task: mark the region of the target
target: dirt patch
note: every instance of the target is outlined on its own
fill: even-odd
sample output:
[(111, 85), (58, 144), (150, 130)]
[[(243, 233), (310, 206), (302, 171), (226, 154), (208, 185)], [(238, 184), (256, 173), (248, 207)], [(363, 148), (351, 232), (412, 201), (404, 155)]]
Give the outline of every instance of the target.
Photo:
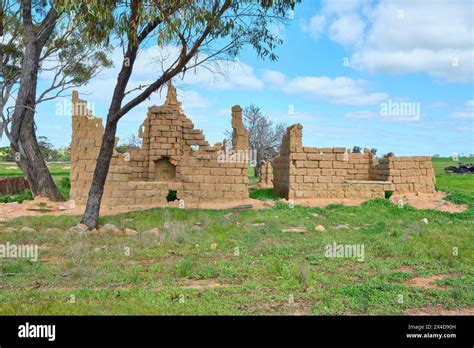
[(412, 267), (405, 265), (403, 265), (401, 266), (394, 271), (397, 272), (401, 272), (410, 273), (410, 274), (414, 272), (413, 268), (410, 268)]
[[(0, 203), (0, 221), (6, 221), (20, 216), (73, 215), (78, 216), (83, 214), (85, 207), (75, 206), (73, 201), (61, 202), (53, 202), (44, 197), (35, 197), (34, 201), (25, 201), (21, 204), (17, 203)], [(251, 206), (251, 209), (264, 209), (272, 206), (267, 203), (259, 200), (251, 199), (245, 199), (247, 200), (220, 202), (222, 203), (209, 203), (187, 204), (185, 209), (210, 209), (217, 210), (236, 209), (241, 206)], [(102, 206), (100, 212), (100, 216), (114, 215), (128, 212), (161, 207), (172, 207), (167, 205), (120, 206), (114, 207), (106, 206)]]
[(226, 286), (230, 286), (233, 284), (225, 283), (220, 283), (216, 281), (212, 280), (189, 280), (185, 282), (185, 284), (180, 287), (185, 288), (192, 289), (205, 290), (211, 288), (221, 287)]
[(445, 309), (439, 306), (434, 307), (430, 307), (418, 308), (409, 309), (405, 310), (404, 314), (407, 315), (467, 315), (474, 315), (474, 307), (457, 309)]
[(394, 195), (389, 199), (395, 204), (399, 204), (400, 200), (402, 200), (403, 204), (407, 204), (417, 209), (430, 209), (448, 212), (457, 213), (465, 211), (469, 208), (467, 205), (457, 205), (452, 202), (445, 200), (446, 193), (442, 192), (437, 192), (433, 194), (420, 194), (418, 195), (415, 193), (399, 195)]
[(452, 287), (438, 285), (434, 282), (441, 280), (444, 280), (448, 278), (449, 275), (432, 275), (434, 276), (424, 277), (425, 278), (420, 277), (416, 277), (409, 280), (405, 283), (407, 285), (412, 287), (416, 287), (426, 289), (443, 290), (447, 290), (451, 288)]
[[(37, 197), (32, 201), (26, 201), (21, 204), (11, 203), (0, 203), (0, 221), (6, 221), (17, 217), (24, 216), (65, 215), (82, 215), (84, 211), (85, 207), (74, 206), (73, 201), (63, 202), (52, 202), (48, 199), (43, 197)], [(397, 205), (401, 198), (404, 203), (419, 209), (432, 209), (449, 212), (462, 212), (468, 209), (468, 205), (457, 205), (444, 199), (446, 194), (442, 192), (438, 192), (434, 194), (409, 194), (394, 196), (391, 197), (391, 201)], [(221, 202), (217, 203), (206, 202), (194, 204), (187, 204), (185, 209), (209, 209), (218, 210), (237, 209), (243, 206), (251, 206), (251, 209), (264, 209), (273, 207), (273, 203), (266, 202), (254, 199), (245, 199), (245, 200)], [(336, 199), (322, 198), (320, 199), (296, 199), (292, 201), (296, 204), (312, 207), (324, 207), (331, 204), (340, 204), (348, 206), (356, 206), (362, 204), (367, 199)], [(119, 214), (128, 212), (160, 207), (172, 207), (169, 205), (145, 205), (143, 206), (102, 206), (100, 212), (102, 216)], [(289, 201), (282, 200), (284, 203)]]
[[(325, 207), (332, 204), (340, 204), (348, 206), (357, 206), (361, 204), (368, 199), (344, 199), (338, 198), (340, 199), (334, 198), (319, 198), (317, 199), (291, 199), (295, 204), (312, 207)], [(288, 202), (289, 201), (281, 200), (284, 202)]]

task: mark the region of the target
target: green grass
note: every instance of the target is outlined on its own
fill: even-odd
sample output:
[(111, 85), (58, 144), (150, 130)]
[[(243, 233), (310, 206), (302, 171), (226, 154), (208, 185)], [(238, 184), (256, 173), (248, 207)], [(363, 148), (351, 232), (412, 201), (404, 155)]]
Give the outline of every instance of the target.
[[(434, 169), (436, 174), (439, 174), (444, 173), (444, 168), (449, 166), (453, 166), (457, 167), (458, 166), (458, 162), (457, 162), (453, 161), (451, 157), (441, 157), (437, 158), (432, 158), (433, 166)], [(474, 158), (470, 157), (459, 157), (459, 162), (470, 163), (474, 163)]]
[[(22, 170), (20, 170), (15, 162), (0, 161), (0, 177), (5, 176), (23, 176)], [(69, 176), (70, 166), (69, 162), (48, 162), (47, 165), (50, 171), (52, 176)]]
[[(371, 200), (358, 207), (330, 206), (324, 209), (295, 206), (292, 210), (286, 204), (278, 204), (272, 209), (234, 213), (229, 216), (229, 211), (156, 209), (100, 218), (101, 224), (108, 223), (137, 230), (141, 233), (136, 237), (79, 235), (44, 231), (49, 227), (65, 228), (78, 223), (79, 217), (61, 216), (25, 217), (10, 221), (5, 225), (15, 228), (29, 226), (39, 230), (36, 234), (15, 232), (10, 234), (0, 234), (0, 243), (29, 243), (43, 246), (39, 262), (3, 259), (1, 265), (0, 314), (224, 314), (401, 314), (408, 308), (439, 306), (451, 309), (473, 307), (474, 281), (473, 262), (474, 193), (454, 191), (450, 199), (472, 205), (468, 211), (460, 214), (418, 210), (408, 207), (401, 209), (384, 199)], [(365, 244), (365, 262), (359, 262), (351, 258), (325, 258), (324, 246), (332, 243)], [(444, 290), (422, 289), (409, 286), (404, 283), (413, 276), (425, 277), (435, 274), (448, 275)], [(142, 233), (152, 227), (186, 236), (182, 238), (155, 238)], [(304, 227), (310, 232), (304, 234), (283, 234), (281, 227)], [(188, 286), (193, 282), (200, 284), (217, 284), (222, 286), (194, 288)], [(316, 224), (323, 224), (328, 231), (322, 233), (313, 231)], [(414, 271), (410, 274), (399, 269), (407, 265)], [(334, 227), (347, 224), (349, 229), (339, 230)], [(404, 304), (397, 303), (398, 295), (403, 295)], [(453, 256), (453, 248), (458, 248), (459, 256)], [(209, 248), (212, 243), (217, 243), (217, 250)], [(72, 294), (76, 303), (68, 303)], [(428, 226), (420, 221), (428, 218)], [(294, 297), (294, 303), (289, 303), (289, 297)]]
[(260, 189), (251, 191), (249, 195), (251, 197), (250, 198), (262, 200), (276, 200), (281, 199), (281, 197), (273, 193), (273, 189), (271, 188), (263, 188), (265, 189)]
[[(471, 192), (474, 192), (474, 175), (472, 174), (467, 175), (451, 174), (446, 174), (443, 168), (450, 166), (458, 167), (458, 162), (454, 162), (451, 158), (433, 158), (432, 160), (434, 169), (436, 174), (436, 189), (442, 191), (449, 191), (453, 189)], [(462, 157), (458, 160), (465, 163), (474, 163), (474, 158)]]
[(249, 187), (250, 189), (254, 189), (259, 180), (259, 178), (254, 176), (254, 169), (253, 167), (249, 167), (248, 169)]
[(471, 192), (474, 192), (474, 174), (467, 175), (451, 174), (437, 174), (436, 177), (436, 189), (440, 191), (448, 191), (453, 189)]
[[(67, 162), (51, 162), (47, 164), (53, 178), (58, 188), (65, 199), (69, 199), (70, 182), (69, 184), (70, 164)], [(14, 162), (10, 162), (0, 161), (0, 177), (24, 176), (22, 172)], [(25, 200), (29, 200), (34, 199), (29, 190), (23, 193), (0, 196), (0, 203), (17, 202), (22, 202)]]
[(21, 203), (26, 200), (32, 200), (33, 196), (30, 190), (26, 190), (26, 191), (21, 193), (8, 195), (0, 196), (0, 203), (6, 203), (17, 202)]
[[(21, 259), (0, 258), (0, 315), (62, 315), (131, 314), (203, 315), (342, 314), (403, 314), (406, 309), (426, 307), (453, 309), (473, 308), (474, 304), (474, 275), (472, 247), (474, 243), (474, 196), (471, 179), (466, 176), (449, 176), (443, 181), (438, 174), (438, 186), (450, 192), (448, 200), (469, 205), (469, 210), (456, 214), (431, 210), (417, 210), (408, 206), (401, 208), (385, 199), (371, 200), (357, 207), (331, 205), (325, 208), (293, 207), (278, 201), (273, 209), (237, 212), (208, 210), (154, 209), (100, 218), (100, 224), (110, 223), (139, 231), (138, 237), (86, 234), (82, 235), (65, 232), (46, 232), (47, 227), (65, 229), (78, 223), (81, 217), (67, 216), (22, 217), (0, 224), (17, 230), (11, 233), (0, 233), (0, 244), (38, 244), (41, 248), (38, 262)], [(354, 258), (325, 258), (325, 247), (335, 242), (341, 244), (364, 244), (365, 261), (359, 262)], [(442, 289), (424, 289), (408, 285), (407, 281), (414, 277), (428, 277), (433, 275), (445, 275), (447, 279), (436, 282)], [(253, 197), (261, 199), (276, 199), (269, 189), (252, 191)], [(282, 233), (281, 229), (288, 227), (307, 227), (308, 233)], [(143, 232), (157, 226), (161, 231), (160, 238)], [(34, 227), (38, 233), (19, 232), (22, 226)], [(314, 227), (320, 224), (326, 228), (326, 232), (315, 232)], [(337, 225), (347, 225), (348, 229), (337, 229)], [(401, 294), (404, 303), (398, 302)], [(428, 218), (428, 225), (421, 221)], [(210, 248), (214, 242), (218, 248)]]

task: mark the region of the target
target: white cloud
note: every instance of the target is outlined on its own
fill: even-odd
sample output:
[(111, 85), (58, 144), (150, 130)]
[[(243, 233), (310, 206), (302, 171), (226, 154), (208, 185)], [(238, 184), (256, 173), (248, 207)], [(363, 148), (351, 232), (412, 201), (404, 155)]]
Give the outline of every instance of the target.
[(317, 40), (323, 32), (325, 28), (326, 22), (325, 17), (321, 15), (316, 15), (312, 17), (311, 18), (308, 23), (304, 22), (305, 23), (302, 23), (301, 27), (303, 31), (309, 33), (310, 36)]
[(363, 40), (365, 24), (362, 20), (358, 15), (351, 14), (349, 15), (345, 15), (340, 17), (331, 24), (329, 28), (329, 38), (333, 41), (338, 43), (344, 46), (350, 46), (359, 44)]
[[(455, 119), (474, 120), (474, 99), (470, 99), (472, 100), (467, 100), (465, 104), (460, 108), (454, 112), (449, 117)], [(471, 125), (471, 130), (474, 130), (474, 129)]]
[(331, 15), (334, 14), (342, 14), (354, 11), (358, 9), (363, 5), (366, 0), (332, 0), (328, 1), (323, 1), (322, 6), (324, 10), (324, 13)]
[(357, 70), (372, 73), (382, 72), (391, 74), (426, 73), (438, 80), (449, 82), (470, 82), (474, 80), (474, 42), (472, 38), (474, 31), (474, 18), (471, 1), (455, 0), (445, 1), (439, 0), (431, 1), (428, 8), (424, 0), (382, 0), (374, 3), (343, 0), (326, 0), (321, 7), (321, 11), (313, 17), (328, 23), (328, 37), (352, 52), (351, 66)]
[(206, 108), (212, 105), (215, 102), (205, 98), (200, 94), (198, 92), (191, 90), (188, 91), (178, 90), (178, 98), (182, 103), (184, 109), (199, 109)]
[[(204, 98), (196, 91), (203, 88), (211, 91), (234, 90), (262, 90), (264, 86), (263, 81), (256, 77), (252, 67), (242, 62), (236, 61), (217, 60), (211, 63), (188, 70), (184, 76), (180, 75), (174, 78), (174, 83), (178, 90), (179, 97), (185, 109), (206, 108), (215, 102)], [(161, 75), (162, 70), (168, 68), (174, 61), (179, 53), (177, 48), (171, 46), (161, 49), (156, 46), (152, 46), (141, 50), (135, 63), (133, 73), (128, 85), (128, 92), (138, 87), (148, 85)], [(121, 47), (113, 51), (110, 57), (114, 64), (113, 68), (105, 70), (98, 76), (91, 80), (89, 84), (78, 89), (82, 98), (100, 105), (106, 110), (110, 103), (118, 74), (123, 63), (123, 55)], [(151, 95), (149, 101), (145, 102), (147, 105), (163, 103), (165, 90)], [(137, 95), (141, 91), (135, 91), (127, 95), (125, 102)], [(202, 55), (199, 59), (204, 59)]]
[(183, 81), (184, 84), (194, 85), (216, 90), (235, 90), (239, 89), (252, 90), (262, 90), (264, 86), (262, 81), (255, 76), (252, 67), (244, 63), (228, 61), (219, 61), (214, 63), (208, 68), (200, 67), (187, 72)]
[[(254, 71), (252, 67), (240, 61), (216, 60), (187, 70), (184, 76), (180, 75), (176, 77), (176, 84), (180, 83), (186, 85), (204, 87), (213, 90), (233, 90), (238, 89), (263, 90), (263, 82), (254, 75)], [(146, 80), (152, 77), (159, 77), (162, 70), (167, 68), (175, 61), (179, 54), (179, 49), (173, 46), (165, 47), (163, 50), (156, 46), (152, 46), (141, 51), (134, 66), (133, 79), (138, 80), (142, 79)], [(202, 54), (197, 57), (197, 61), (203, 60), (207, 57)], [(192, 66), (196, 61), (193, 59), (188, 65), (188, 67)]]
[(270, 87), (280, 90), (289, 95), (301, 95), (310, 98), (325, 100), (334, 104), (357, 105), (371, 105), (380, 103), (388, 98), (388, 94), (381, 92), (371, 92), (367, 91), (367, 81), (360, 79), (355, 80), (347, 77), (340, 77), (332, 78), (324, 76), (305, 76), (289, 79), (279, 72), (271, 71), (264, 72), (264, 80)]
[(271, 70), (268, 70), (264, 71), (263, 76), (264, 81), (272, 87), (282, 87), (287, 81), (285, 75), (278, 71)]

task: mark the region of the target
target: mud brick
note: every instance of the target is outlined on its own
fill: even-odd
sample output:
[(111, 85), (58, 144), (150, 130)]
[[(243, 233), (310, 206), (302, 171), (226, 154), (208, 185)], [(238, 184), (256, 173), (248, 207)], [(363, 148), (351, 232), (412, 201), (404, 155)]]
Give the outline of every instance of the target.
[(306, 154), (302, 152), (300, 153), (292, 153), (290, 156), (290, 160), (306, 160), (307, 154)]
[(308, 160), (315, 161), (315, 160), (318, 161), (323, 159), (323, 155), (322, 155), (318, 153), (317, 154), (315, 153), (311, 153), (307, 154), (307, 156)]
[(320, 161), (319, 163), (319, 167), (324, 169), (325, 168), (332, 168), (332, 161)]
[(291, 174), (294, 175), (306, 175), (306, 170), (308, 170), (304, 168), (301, 168), (297, 169), (292, 169)]
[(320, 166), (320, 161), (306, 161), (304, 165), (307, 168), (319, 168)]
[(336, 155), (331, 153), (332, 154), (323, 154), (322, 156), (322, 160), (325, 161), (332, 161), (336, 160)]
[(303, 147), (303, 150), (304, 152), (309, 154), (310, 153), (315, 154), (313, 153), (318, 153), (318, 154), (320, 153), (320, 149), (319, 148), (309, 147)]

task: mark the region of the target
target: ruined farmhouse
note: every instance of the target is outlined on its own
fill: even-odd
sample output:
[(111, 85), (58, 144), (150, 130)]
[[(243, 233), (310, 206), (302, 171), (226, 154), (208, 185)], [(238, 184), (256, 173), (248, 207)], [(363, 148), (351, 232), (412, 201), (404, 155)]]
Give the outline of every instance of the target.
[[(196, 204), (202, 202), (218, 202), (232, 200), (240, 200), (248, 198), (248, 161), (233, 161), (232, 153), (248, 153), (248, 134), (242, 123), (242, 109), (237, 105), (232, 107), (233, 149), (227, 149), (226, 141), (210, 146), (205, 139), (202, 130), (195, 129), (192, 121), (184, 115), (181, 104), (177, 99), (175, 87), (170, 82), (164, 106), (150, 106), (147, 115), (137, 134), (142, 140), (142, 148), (123, 154), (114, 152), (106, 182), (102, 203), (106, 206), (138, 206), (167, 204), (167, 197), (176, 197), (184, 204)], [(72, 99), (73, 105), (71, 159), (71, 198), (79, 205), (84, 205), (87, 199), (104, 131), (101, 119), (93, 116), (86, 106), (86, 101), (79, 99), (78, 92), (73, 92)]]
[(304, 147), (302, 143), (302, 125), (296, 124), (287, 129), (287, 133), (283, 137), (279, 156), (273, 162), (273, 180), (274, 192), (288, 199), (299, 198), (384, 198), (387, 192), (398, 193), (434, 193), (435, 178), (431, 158), (423, 156), (405, 157), (397, 157), (393, 156), (380, 158), (376, 164), (374, 156), (367, 148), (363, 153), (352, 153), (343, 147), (327, 148)]
[[(102, 202), (104, 206), (134, 206), (167, 205), (170, 197), (176, 197), (183, 206), (190, 204), (196, 206), (205, 202), (217, 202), (241, 201), (249, 198), (248, 185), (249, 149), (248, 133), (242, 122), (242, 108), (237, 105), (232, 107), (232, 149), (228, 148), (225, 140), (212, 146), (205, 139), (202, 130), (195, 129), (192, 121), (185, 116), (173, 85), (169, 82), (166, 100), (163, 105), (149, 107), (147, 115), (137, 134), (142, 138), (142, 147), (124, 154), (114, 152), (109, 170)], [(302, 125), (296, 124), (288, 128), (283, 138), (279, 155), (271, 163), (264, 163), (261, 168), (261, 177), (257, 187), (272, 187), (275, 193), (287, 199), (348, 198), (366, 199), (386, 197), (387, 192), (400, 193), (434, 193), (435, 178), (430, 157), (419, 156), (411, 157), (386, 157), (378, 159), (367, 149), (362, 153), (352, 153), (344, 148), (325, 148), (305, 147), (302, 143)], [(104, 131), (101, 119), (96, 117), (87, 109), (85, 101), (80, 99), (77, 92), (73, 92), (72, 138), (71, 155), (71, 197), (80, 207), (86, 203)]]

